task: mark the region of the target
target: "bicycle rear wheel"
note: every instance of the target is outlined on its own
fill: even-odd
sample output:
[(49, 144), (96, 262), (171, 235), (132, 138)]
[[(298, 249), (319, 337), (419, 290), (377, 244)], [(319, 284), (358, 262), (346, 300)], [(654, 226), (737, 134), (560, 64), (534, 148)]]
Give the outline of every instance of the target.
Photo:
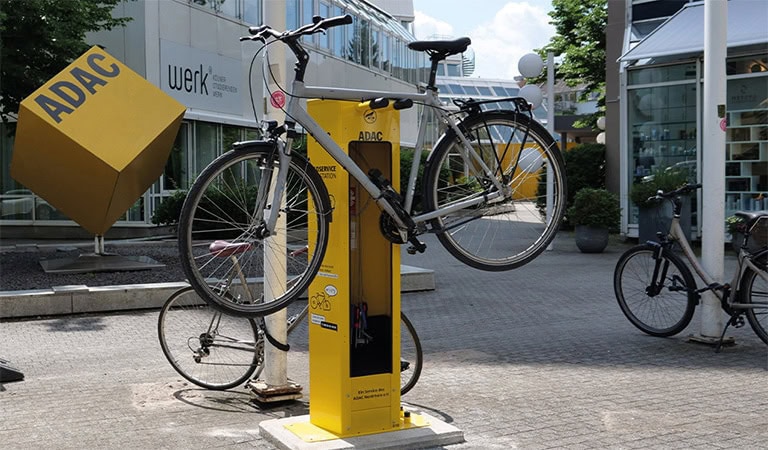
[(158, 335), (163, 353), (173, 368), (183, 377), (193, 383), (206, 389), (223, 390), (234, 388), (259, 375), (263, 367), (263, 340), (253, 319), (239, 318), (225, 315), (209, 307), (190, 286), (176, 292), (167, 300), (160, 312), (158, 320)]
[(667, 249), (663, 249), (657, 259), (657, 247), (643, 244), (631, 248), (620, 257), (614, 272), (614, 288), (616, 297), (621, 310), (633, 325), (642, 331), (653, 336), (666, 337), (674, 335), (686, 328), (692, 319), (697, 301), (695, 281), (690, 271), (678, 256)]
[(400, 374), (401, 378), (401, 396), (410, 391), (416, 384), (421, 374), (423, 360), (423, 356), (421, 344), (415, 329), (408, 318), (401, 311), (401, 326), (400, 331), (401, 337), (400, 352), (401, 370)]
[[(482, 270), (497, 271), (513, 269), (529, 262), (545, 249), (554, 238), (563, 218), (566, 199), (565, 166), (558, 147), (550, 135), (541, 125), (524, 115), (506, 111), (487, 111), (469, 116), (458, 125), (475, 151), (505, 189), (504, 195), (498, 199), (485, 201), (450, 213), (433, 221), (432, 226), (443, 246), (455, 257), (466, 264)], [(431, 211), (450, 206), (465, 200), (482, 198), (495, 192), (489, 176), (481, 170), (477, 162), (467, 163), (462, 156), (464, 149), (458, 137), (451, 129), (439, 141), (430, 157), (424, 184), (425, 211)], [(552, 185), (549, 219), (546, 217), (547, 203), (546, 179), (547, 169), (551, 169)]]
[[(741, 299), (741, 303), (752, 306), (753, 307), (745, 310), (747, 318), (752, 328), (758, 337), (768, 345), (768, 282), (758, 273), (748, 268), (742, 277), (740, 291)], [(765, 261), (762, 261), (762, 268), (766, 267)]]
[[(304, 292), (316, 274), (326, 250), (331, 209), (326, 188), (313, 166), (302, 156), (294, 154), (288, 168), (283, 201), (279, 208), (280, 219), (271, 237), (262, 238), (264, 210), (269, 210), (274, 181), (280, 168), (275, 146), (264, 143), (254, 143), (235, 149), (214, 160), (200, 175), (191, 188), (182, 208), (179, 225), (179, 245), (182, 265), (189, 282), (205, 301), (225, 313), (246, 318), (267, 315), (283, 308)], [(272, 298), (265, 302), (263, 288), (265, 280), (273, 284)]]

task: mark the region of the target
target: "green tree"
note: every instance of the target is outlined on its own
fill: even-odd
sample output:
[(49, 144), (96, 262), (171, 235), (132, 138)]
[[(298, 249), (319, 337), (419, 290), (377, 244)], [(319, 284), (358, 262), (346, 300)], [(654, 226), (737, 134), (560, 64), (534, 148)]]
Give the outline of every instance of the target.
[(599, 112), (581, 121), (576, 125), (596, 127), (597, 117), (604, 115), (605, 97), (606, 26), (607, 22), (607, 0), (552, 0), (553, 9), (549, 14), (556, 29), (556, 33), (545, 47), (537, 51), (544, 59), (549, 51), (561, 58), (556, 70), (556, 78), (565, 81), (568, 86), (586, 85), (578, 100), (587, 101), (592, 93), (598, 93), (597, 101)]
[(58, 73), (90, 47), (85, 41), (85, 33), (111, 29), (117, 26), (122, 26), (131, 18), (112, 18), (112, 10), (121, 0), (0, 0), (0, 121), (8, 122), (12, 133), (15, 124), (14, 120), (22, 100)]

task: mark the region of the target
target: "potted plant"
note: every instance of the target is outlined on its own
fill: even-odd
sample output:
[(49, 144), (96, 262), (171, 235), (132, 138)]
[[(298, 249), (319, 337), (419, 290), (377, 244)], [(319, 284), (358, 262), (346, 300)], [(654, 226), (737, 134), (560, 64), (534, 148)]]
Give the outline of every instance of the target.
[(614, 194), (604, 189), (582, 188), (575, 195), (573, 204), (567, 211), (568, 220), (575, 226), (575, 238), (577, 246), (582, 253), (600, 253), (607, 247), (609, 233), (618, 230), (620, 222), (621, 210), (618, 197)]
[[(657, 240), (656, 231), (666, 231), (671, 220), (672, 212), (669, 202), (653, 199), (658, 190), (666, 192), (671, 191), (680, 187), (689, 181), (689, 171), (670, 167), (665, 169), (657, 170), (652, 174), (633, 184), (630, 194), (630, 200), (639, 207), (638, 218), (638, 234), (639, 242), (645, 242), (651, 240)], [(690, 200), (683, 197), (683, 211), (681, 215), (681, 227), (689, 238), (691, 225)]]

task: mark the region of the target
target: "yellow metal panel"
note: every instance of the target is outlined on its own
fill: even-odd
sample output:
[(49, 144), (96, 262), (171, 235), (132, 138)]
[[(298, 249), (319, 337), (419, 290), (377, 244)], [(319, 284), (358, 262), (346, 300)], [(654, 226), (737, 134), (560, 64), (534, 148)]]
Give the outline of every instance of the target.
[(98, 47), (93, 47), (21, 103), (19, 119), (11, 168), (11, 175), (93, 234), (103, 234), (161, 174), (185, 110), (182, 105)]
[[(326, 183), (334, 208), (329, 241), (329, 247), (319, 273), (309, 288), (310, 316), (310, 422), (338, 436), (349, 436), (398, 429), (400, 424), (399, 365), (400, 264), (399, 249), (384, 238), (379, 231), (380, 210), (357, 183), (311, 137), (307, 146), (310, 159)], [(390, 109), (368, 110), (350, 102), (309, 101), (309, 111), (337, 143), (355, 159), (364, 171), (374, 167), (382, 171), (395, 186), (399, 186), (399, 113)], [(367, 303), (370, 323), (376, 323), (379, 339), (374, 346), (354, 349), (353, 322), (351, 316), (351, 304)]]

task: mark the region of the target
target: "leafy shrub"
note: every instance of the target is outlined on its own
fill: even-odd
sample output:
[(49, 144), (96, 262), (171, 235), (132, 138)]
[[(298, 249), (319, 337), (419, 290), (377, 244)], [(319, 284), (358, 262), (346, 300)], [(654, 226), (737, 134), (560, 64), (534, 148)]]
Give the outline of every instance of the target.
[(177, 190), (168, 197), (164, 197), (153, 213), (151, 220), (153, 224), (160, 225), (174, 225), (178, 223), (182, 207), (187, 195), (187, 190)]
[(677, 170), (661, 169), (656, 171), (650, 176), (644, 177), (643, 181), (633, 184), (630, 193), (630, 198), (639, 208), (648, 208), (656, 205), (661, 201), (650, 199), (655, 196), (659, 189), (665, 192), (674, 190), (680, 187), (688, 181), (689, 177), (689, 172), (682, 170)]
[[(585, 188), (604, 189), (606, 179), (605, 144), (584, 143), (563, 152), (563, 156), (565, 164), (567, 191), (566, 212), (573, 204), (576, 193)], [(546, 177), (545, 171), (539, 179), (537, 207), (543, 217), (545, 213)], [(564, 228), (572, 228), (574, 224), (570, 220), (569, 215), (565, 216), (563, 223)]]
[(606, 228), (614, 232), (618, 230), (620, 224), (621, 210), (618, 197), (614, 194), (604, 189), (584, 188), (575, 193), (573, 205), (567, 211), (568, 220), (573, 225), (584, 225), (596, 227)]

